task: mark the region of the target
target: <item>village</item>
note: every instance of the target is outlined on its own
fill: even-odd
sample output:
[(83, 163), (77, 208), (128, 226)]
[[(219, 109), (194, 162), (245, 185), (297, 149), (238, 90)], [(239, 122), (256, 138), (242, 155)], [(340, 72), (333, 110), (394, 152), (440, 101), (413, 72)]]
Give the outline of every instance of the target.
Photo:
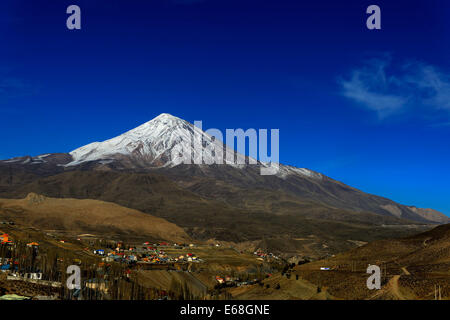
[[(107, 241), (102, 239), (95, 241), (88, 238), (77, 238), (76, 241), (83, 246), (88, 245), (96, 248), (92, 250), (88, 247), (84, 247), (85, 254), (99, 257), (104, 262), (114, 262), (126, 264), (130, 267), (149, 265), (179, 264), (192, 263), (199, 263), (204, 262), (196, 254), (189, 252), (189, 248), (195, 248), (194, 244), (179, 243), (170, 244), (166, 242), (155, 243), (145, 242), (139, 245), (127, 245), (120, 241)], [(8, 247), (10, 251), (17, 246), (8, 233), (0, 232), (0, 244)], [(6, 271), (14, 268), (10, 265), (12, 258), (0, 258), (1, 270)], [(26, 247), (33, 249), (33, 255), (37, 255), (40, 245), (37, 241), (26, 243)], [(186, 251), (184, 254), (169, 254), (164, 250), (171, 249)], [(70, 244), (70, 241), (61, 239), (57, 241), (62, 244)], [(74, 259), (74, 264), (81, 264), (81, 259)], [(18, 261), (15, 261), (16, 267), (17, 268)], [(99, 243), (104, 245), (97, 246)]]
[(102, 261), (109, 262), (114, 262), (127, 263), (130, 265), (138, 265), (142, 266), (146, 264), (172, 264), (177, 263), (181, 264), (190, 262), (197, 263), (203, 262), (204, 261), (194, 254), (189, 252), (180, 255), (174, 254), (169, 255), (164, 249), (171, 247), (175, 249), (183, 250), (187, 248), (191, 248), (195, 246), (194, 244), (176, 244), (178, 243), (170, 244), (165, 242), (150, 244), (150, 242), (146, 242), (138, 246), (125, 247), (122, 242), (114, 243), (115, 249), (108, 248), (94, 249), (93, 253), (98, 256), (102, 257)]
[[(220, 297), (222, 288), (249, 286), (259, 283), (262, 277), (269, 277), (271, 269), (260, 276), (235, 271), (229, 272), (214, 261), (222, 261), (226, 264), (248, 266), (252, 260), (255, 266), (277, 262), (282, 265), (282, 259), (273, 254), (257, 250), (252, 254), (225, 247), (218, 243), (171, 243), (163, 241), (126, 241), (100, 238), (90, 234), (84, 234), (71, 237), (52, 232), (42, 232), (38, 230), (26, 230), (25, 240), (19, 227), (10, 223), (1, 223), (6, 231), (0, 231), (0, 284), (10, 289), (0, 291), (0, 300), (44, 299), (166, 299)], [(78, 265), (82, 271), (82, 290), (69, 291), (65, 284), (67, 279), (66, 268), (71, 265)], [(28, 286), (34, 287), (29, 293), (20, 288)], [(161, 275), (168, 280), (162, 283), (156, 281)]]
[[(10, 234), (0, 231), (0, 268), (2, 279), (10, 286), (15, 286), (11, 283), (24, 282), (54, 289), (50, 290), (42, 290), (51, 293), (47, 298), (80, 298), (80, 292), (67, 292), (64, 284), (67, 277), (65, 270), (70, 265), (77, 265), (81, 267), (83, 278), (83, 287), (100, 293), (94, 293), (96, 298), (112, 298), (111, 289), (115, 282), (123, 280), (129, 283), (132, 276), (133, 270), (159, 268), (174, 269), (174, 265), (201, 263), (202, 259), (188, 250), (195, 244), (170, 244), (166, 242), (152, 243), (148, 241), (137, 245), (127, 245), (122, 241), (116, 241), (100, 239), (94, 239), (90, 236), (76, 238), (71, 240), (61, 239), (50, 233), (46, 233), (47, 238), (41, 243), (36, 239), (30, 242), (16, 241)], [(0, 295), (0, 300), (25, 299), (25, 297), (15, 294)], [(167, 297), (166, 291), (149, 290), (154, 296)], [(164, 250), (169, 249), (183, 250), (183, 254), (169, 254)], [(140, 291), (137, 295), (143, 295)], [(48, 247), (50, 241), (52, 246)]]

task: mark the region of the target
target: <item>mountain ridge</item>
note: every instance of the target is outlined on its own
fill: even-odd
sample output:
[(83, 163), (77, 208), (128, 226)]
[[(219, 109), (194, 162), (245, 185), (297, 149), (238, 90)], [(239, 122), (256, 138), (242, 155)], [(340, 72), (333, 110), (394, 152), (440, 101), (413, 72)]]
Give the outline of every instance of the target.
[[(312, 170), (280, 164), (278, 173), (273, 176), (260, 176), (259, 169), (264, 163), (237, 165), (229, 162), (224, 165), (208, 164), (190, 165), (177, 163), (172, 157), (176, 150), (191, 147), (193, 143), (201, 144), (202, 149), (198, 150), (194, 148), (192, 156), (197, 160), (206, 154), (203, 150), (212, 144), (226, 151), (228, 147), (185, 120), (164, 113), (155, 118), (114, 138), (101, 142), (94, 142), (74, 150), (67, 154), (45, 154), (34, 157), (21, 157), (0, 161), (0, 192), (11, 193), (15, 183), (22, 185), (49, 176), (73, 170), (140, 172), (155, 172), (166, 176), (183, 188), (204, 198), (223, 201), (232, 206), (258, 208), (262, 202), (255, 190), (260, 190), (261, 194), (268, 193), (274, 194), (274, 200), (265, 211), (280, 214), (280, 207), (283, 213), (295, 213), (297, 202), (311, 201), (337, 208), (359, 212), (366, 211), (424, 223), (436, 224), (450, 222), (450, 218), (435, 210), (428, 210), (400, 204), (386, 198), (369, 194), (335, 180)], [(275, 193), (280, 193), (292, 200), (281, 202), (276, 199)], [(247, 158), (233, 150), (235, 156), (241, 159)]]

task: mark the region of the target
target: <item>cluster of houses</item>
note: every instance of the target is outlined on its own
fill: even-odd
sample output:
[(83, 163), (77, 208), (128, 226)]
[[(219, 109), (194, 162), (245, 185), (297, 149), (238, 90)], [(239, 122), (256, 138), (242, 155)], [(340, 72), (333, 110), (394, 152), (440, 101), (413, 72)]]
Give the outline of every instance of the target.
[[(4, 273), (8, 273), (13, 272), (14, 273), (19, 270), (19, 262), (11, 258), (5, 257), (4, 258), (0, 257), (0, 271)], [(15, 246), (14, 242), (10, 236), (6, 233), (0, 232), (0, 244), (2, 245)], [(30, 279), (41, 279), (42, 275), (41, 273), (27, 273), (19, 275)], [(27, 247), (30, 247), (36, 250), (39, 244), (35, 242), (27, 243)], [(9, 222), (0, 222), (3, 224), (12, 224)]]
[(187, 253), (186, 255), (181, 255), (177, 257), (173, 257), (172, 260), (175, 262), (183, 263), (184, 262), (202, 262), (202, 260), (195, 255), (191, 253)]
[(244, 281), (238, 278), (234, 278), (230, 276), (220, 277), (222, 276), (216, 276), (215, 278), (218, 285), (230, 287), (238, 287), (248, 285), (252, 285), (258, 283), (258, 279), (256, 279)]
[[(0, 232), (0, 244), (5, 245), (14, 245), (14, 242), (10, 236), (6, 233), (4, 233)], [(36, 249), (39, 247), (39, 243), (35, 242), (29, 242), (31, 243), (27, 243), (27, 247), (33, 248)]]
[(280, 258), (272, 253), (266, 253), (262, 251), (258, 250), (254, 252), (254, 256), (255, 254), (258, 258), (256, 259), (262, 261), (270, 259), (274, 259), (278, 260)]
[(113, 262), (112, 261), (132, 264), (137, 263), (160, 264), (194, 262), (201, 262), (202, 260), (192, 253), (188, 253), (181, 255), (168, 255), (162, 248), (174, 247), (179, 249), (184, 248), (185, 245), (175, 244), (171, 245), (165, 242), (163, 242), (156, 244), (150, 244), (149, 242), (145, 242), (140, 246), (136, 246), (125, 248), (119, 243), (115, 249), (96, 249), (92, 252), (96, 255), (103, 257), (103, 260), (107, 262)]

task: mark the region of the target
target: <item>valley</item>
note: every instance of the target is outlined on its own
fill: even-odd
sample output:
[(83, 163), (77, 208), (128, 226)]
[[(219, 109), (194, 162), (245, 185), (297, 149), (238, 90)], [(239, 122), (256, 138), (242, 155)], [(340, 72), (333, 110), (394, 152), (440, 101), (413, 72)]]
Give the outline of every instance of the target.
[[(85, 283), (83, 299), (375, 299), (432, 299), (433, 287), (439, 287), (444, 298), (448, 298), (448, 227), (450, 219), (438, 211), (398, 203), (383, 197), (366, 193), (312, 170), (280, 164), (280, 170), (275, 175), (261, 176), (260, 169), (266, 164), (178, 164), (172, 157), (174, 151), (202, 141), (200, 154), (207, 157), (208, 144), (224, 149), (228, 148), (186, 121), (168, 114), (162, 114), (154, 119), (117, 137), (101, 142), (94, 142), (68, 153), (49, 153), (36, 156), (26, 156), (0, 161), (0, 230), (12, 241), (1, 244), (4, 273), (0, 286), (4, 286), (4, 293), (19, 292), (30, 283), (23, 274), (41, 274), (44, 280), (60, 284), (47, 292), (55, 299), (80, 299), (65, 289), (65, 268), (75, 261), (82, 267)], [(365, 269), (369, 263), (380, 265), (383, 271), (383, 287), (377, 294), (367, 289)], [(33, 283), (35, 293), (27, 296), (35, 298), (43, 292), (39, 283)], [(237, 153), (236, 157), (247, 158)]]
[[(146, 241), (144, 236), (140, 239), (125, 232), (111, 235), (110, 231), (102, 228), (102, 223), (97, 223), (96, 234), (43, 230), (11, 221), (11, 212), (7, 217), (2, 216), (4, 205), (0, 210), (1, 232), (8, 235), (8, 241), (0, 244), (2, 267), (0, 282), (1, 293), (6, 296), (13, 294), (35, 299), (158, 299), (203, 299), (272, 300), (282, 299), (319, 300), (358, 300), (369, 299), (398, 300), (411, 299), (418, 300), (449, 299), (450, 225), (443, 225), (426, 232), (403, 238), (382, 240), (361, 245), (357, 248), (321, 259), (308, 257), (287, 259), (260, 249), (256, 251), (236, 247), (228, 243), (212, 242), (175, 243), (169, 239)], [(75, 296), (65, 288), (66, 275), (64, 271), (71, 264), (79, 265), (82, 271), (83, 289), (80, 296)], [(369, 290), (366, 286), (368, 264), (378, 264), (382, 270), (382, 290)]]

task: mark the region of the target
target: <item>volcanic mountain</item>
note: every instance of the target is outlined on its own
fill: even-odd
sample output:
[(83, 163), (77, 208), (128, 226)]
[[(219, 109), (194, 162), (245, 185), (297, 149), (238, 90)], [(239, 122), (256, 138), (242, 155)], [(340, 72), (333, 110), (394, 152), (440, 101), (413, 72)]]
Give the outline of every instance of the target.
[[(260, 162), (253, 163), (249, 158), (230, 149), (218, 140), (186, 121), (168, 114), (161, 114), (153, 120), (114, 138), (101, 142), (94, 142), (68, 153), (46, 154), (34, 157), (29, 156), (0, 161), (0, 197), (22, 198), (31, 192), (53, 197), (88, 198), (114, 202), (164, 218), (185, 228), (191, 236), (204, 239), (213, 238), (236, 242), (269, 239), (283, 235), (289, 238), (311, 235), (336, 239), (372, 240), (384, 237), (386, 233), (411, 234), (419, 224), (423, 225), (450, 222), (449, 218), (439, 212), (403, 205), (382, 197), (365, 193), (314, 171), (280, 164), (278, 172), (274, 175), (260, 175), (260, 169), (268, 165)], [(212, 164), (221, 156), (218, 150), (234, 153), (234, 162), (224, 158), (224, 164)], [(181, 155), (186, 155), (186, 149), (194, 163), (186, 164)], [(391, 226), (405, 226), (401, 232)]]

